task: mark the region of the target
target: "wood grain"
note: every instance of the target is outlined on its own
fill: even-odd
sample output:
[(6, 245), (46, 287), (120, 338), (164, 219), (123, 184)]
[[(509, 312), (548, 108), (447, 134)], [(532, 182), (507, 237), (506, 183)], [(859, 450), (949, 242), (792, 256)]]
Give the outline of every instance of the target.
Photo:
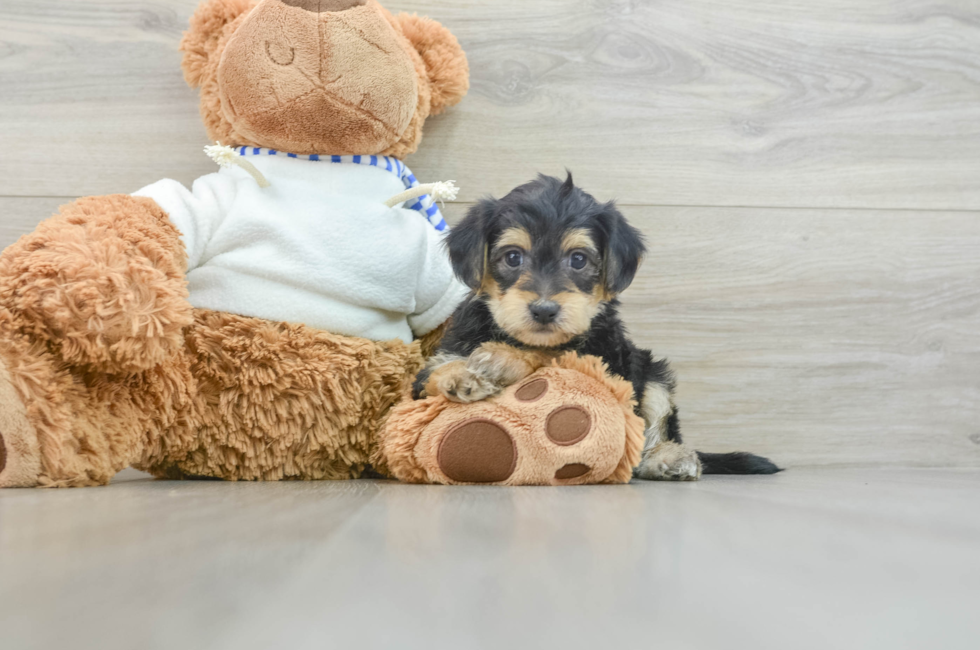
[[(459, 37), (472, 63), (472, 93), (461, 105), (429, 123), (421, 152), (408, 160), (420, 178), (457, 178), (467, 201), (485, 192), (501, 193), (537, 172), (558, 173), (568, 166), (594, 191), (633, 204), (684, 205), (980, 209), (980, 7), (972, 0), (765, 1), (511, 0), (480, 4), (455, 0), (392, 0), (387, 7), (425, 13), (447, 24)], [(195, 93), (182, 84), (176, 45), (197, 0), (6, 0), (0, 7), (0, 108), (0, 196), (78, 195), (130, 191), (164, 176), (187, 182), (213, 168), (200, 152), (205, 137), (197, 115)]]
[(671, 360), (679, 377), (678, 403), (685, 437), (698, 449), (714, 451), (753, 450), (787, 464), (847, 464), (980, 466), (980, 214), (819, 210), (624, 207), (624, 212), (647, 236), (650, 252), (632, 287), (623, 294), (623, 315), (636, 342)]
[[(742, 449), (765, 453), (786, 466), (840, 464), (936, 466), (980, 466), (980, 257), (980, 213), (765, 209), (624, 207), (627, 216), (646, 234), (651, 251), (633, 286), (623, 296), (625, 317), (636, 342), (672, 360), (679, 377), (678, 400), (686, 439), (701, 450), (719, 451)], [(48, 215), (63, 199), (0, 199), (4, 223), (20, 224), (0, 230), (0, 246), (33, 227), (38, 215)], [(455, 203), (446, 212), (455, 223), (467, 206)]]
[(72, 198), (62, 197), (42, 197), (22, 198), (0, 197), (0, 251), (16, 241), (19, 237), (32, 231), (40, 221), (52, 215), (57, 213), (59, 206), (71, 202)]
[(559, 648), (570, 650), (636, 646), (639, 638), (658, 648), (792, 650), (975, 650), (980, 625), (975, 606), (980, 594), (980, 511), (976, 506), (980, 470), (800, 469), (769, 477), (709, 477), (697, 484), (643, 483), (563, 489), (417, 486), (375, 481), (254, 483), (127, 481), (96, 490), (0, 490), (0, 621), (4, 649), (29, 650), (60, 648), (111, 650), (193, 648), (246, 650), (348, 648), (386, 649)]

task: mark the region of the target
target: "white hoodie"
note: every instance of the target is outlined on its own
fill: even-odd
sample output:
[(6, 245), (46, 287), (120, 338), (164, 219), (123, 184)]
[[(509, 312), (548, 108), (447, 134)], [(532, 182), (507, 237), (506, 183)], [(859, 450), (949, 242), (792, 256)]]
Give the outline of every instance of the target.
[(273, 320), (295, 322), (336, 333), (380, 340), (401, 339), (408, 342), (445, 322), (468, 291), (454, 276), (442, 241), (447, 227), (430, 196), (410, 200), (411, 207), (388, 208), (383, 202), (419, 183), (398, 159), (374, 156), (299, 156), (263, 149), (239, 148), (236, 153), (247, 158), (272, 184), (264, 189), (243, 169), (233, 166), (195, 180), (191, 192), (174, 180), (162, 180), (134, 193), (157, 202), (181, 233), (189, 259), (187, 275), (192, 306)]

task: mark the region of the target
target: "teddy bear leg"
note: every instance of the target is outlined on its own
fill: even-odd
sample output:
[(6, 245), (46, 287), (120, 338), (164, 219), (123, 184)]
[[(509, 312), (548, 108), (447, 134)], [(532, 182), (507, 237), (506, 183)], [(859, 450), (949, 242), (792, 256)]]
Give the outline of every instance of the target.
[(0, 356), (0, 487), (28, 487), (36, 485), (41, 472), (40, 453), (36, 430), (27, 415), (26, 408), (19, 392), (15, 389), (11, 375), (4, 360)]
[(132, 461), (152, 409), (139, 406), (140, 391), (147, 392), (146, 373), (161, 372), (160, 366), (183, 346), (182, 328), (192, 320), (184, 280), (185, 257), (179, 235), (164, 212), (151, 200), (123, 196), (89, 197), (71, 204), (0, 253), (0, 487), (100, 485)]
[[(94, 398), (85, 378), (71, 375), (66, 366), (46, 350), (44, 346), (12, 331), (10, 312), (0, 308), (0, 488), (105, 485), (117, 471), (129, 465), (139, 445), (140, 424), (132, 416), (129, 406), (119, 393), (127, 390), (124, 383), (115, 384), (103, 378), (87, 379), (102, 385), (103, 396)], [(110, 416), (117, 407), (120, 413), (126, 413), (122, 420)]]
[(179, 234), (165, 213), (153, 200), (122, 195), (83, 198), (62, 208), (59, 214), (42, 222), (35, 231), (4, 250), (0, 258), (0, 305), (11, 312), (21, 333), (47, 345), (52, 353), (68, 364), (109, 373), (133, 372), (151, 368), (161, 363), (183, 345), (182, 330), (193, 320), (186, 287), (186, 256)]

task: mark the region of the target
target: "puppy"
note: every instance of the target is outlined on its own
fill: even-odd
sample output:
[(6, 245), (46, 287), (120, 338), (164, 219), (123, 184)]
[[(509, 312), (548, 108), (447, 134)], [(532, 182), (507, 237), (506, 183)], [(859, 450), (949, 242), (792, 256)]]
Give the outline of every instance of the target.
[(696, 480), (704, 473), (739, 474), (770, 474), (780, 470), (767, 459), (745, 453), (715, 454), (694, 452), (682, 444), (677, 411), (672, 398), (674, 379), (667, 360), (655, 360), (651, 352), (633, 345), (619, 316), (617, 296), (631, 284), (645, 250), (642, 236), (611, 203), (601, 203), (574, 185), (570, 172), (565, 182), (545, 175), (517, 188), (501, 200), (485, 199), (476, 204), (446, 239), (455, 275), (474, 290), (453, 315), (439, 349), (414, 381), (414, 398), (440, 393), (457, 402), (479, 401), (518, 381), (567, 350), (602, 358), (611, 371), (632, 382), (639, 414), (647, 425), (643, 458), (635, 473), (638, 478), (654, 480)]

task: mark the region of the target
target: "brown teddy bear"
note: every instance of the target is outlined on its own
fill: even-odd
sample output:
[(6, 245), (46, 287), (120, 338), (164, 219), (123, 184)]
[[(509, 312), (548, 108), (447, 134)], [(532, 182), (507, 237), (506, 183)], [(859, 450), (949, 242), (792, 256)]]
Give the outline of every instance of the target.
[[(0, 255), (0, 487), (100, 485), (129, 464), (162, 477), (208, 476), (229, 479), (334, 479), (360, 476), (376, 448), (378, 428), (423, 362), (423, 355), (463, 293), (438, 245), (444, 225), (432, 198), (410, 190), (419, 184), (399, 159), (417, 150), (426, 118), (459, 101), (468, 89), (468, 63), (455, 37), (437, 22), (413, 15), (393, 16), (374, 0), (205, 0), (197, 10), (182, 44), (185, 79), (200, 89), (202, 115), (211, 139), (237, 147), (235, 165), (198, 180), (190, 191), (166, 180), (131, 195), (87, 197), (68, 205)], [(407, 189), (399, 204), (389, 207), (384, 200)], [(330, 246), (317, 245), (327, 235)]]
[(182, 44), (186, 80), (201, 89), (201, 112), (211, 138), (220, 143), (206, 149), (225, 168), (196, 180), (191, 190), (167, 179), (131, 194), (82, 198), (0, 254), (0, 487), (101, 485), (128, 465), (168, 478), (211, 477), (233, 480), (338, 479), (359, 477), (369, 464), (399, 479), (415, 482), (561, 485), (628, 481), (643, 444), (643, 422), (635, 413), (630, 383), (608, 375), (598, 359), (568, 355), (488, 401), (464, 406), (438, 397), (412, 402), (409, 386), (467, 288), (454, 278), (441, 238), (446, 226), (433, 199), (443, 185), (422, 186), (400, 160), (417, 149), (425, 119), (460, 100), (468, 88), (467, 59), (453, 36), (437, 22), (412, 15), (392, 16), (374, 0), (205, 0), (198, 9)]

